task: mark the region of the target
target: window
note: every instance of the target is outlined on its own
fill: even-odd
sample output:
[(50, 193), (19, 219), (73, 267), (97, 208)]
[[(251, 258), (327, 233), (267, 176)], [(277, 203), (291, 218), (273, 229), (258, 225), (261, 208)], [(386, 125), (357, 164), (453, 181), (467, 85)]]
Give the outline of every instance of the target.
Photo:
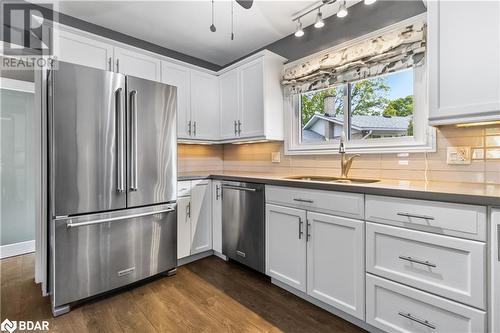
[(347, 146), (350, 151), (367, 152), (428, 151), (434, 148), (434, 131), (427, 126), (425, 66), (402, 70), (375, 77), (291, 96), (291, 105), (295, 111), (290, 126), (286, 141), (287, 154), (333, 153), (337, 150), (340, 137), (344, 133), (348, 141)]
[(338, 140), (344, 131), (348, 139), (355, 140), (362, 140), (389, 137), (402, 137), (413, 136), (413, 69), (403, 71), (311, 92), (301, 94), (300, 99), (301, 129), (301, 136), (302, 142), (318, 142)]

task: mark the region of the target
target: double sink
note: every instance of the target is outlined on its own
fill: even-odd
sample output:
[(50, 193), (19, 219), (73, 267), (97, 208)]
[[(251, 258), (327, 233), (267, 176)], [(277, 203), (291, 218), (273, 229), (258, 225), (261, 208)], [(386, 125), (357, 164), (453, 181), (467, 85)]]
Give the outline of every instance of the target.
[(337, 183), (358, 184), (363, 184), (379, 182), (381, 180), (371, 179), (346, 178), (335, 177), (323, 176), (311, 176), (307, 175), (305, 176), (296, 176), (284, 177), (284, 179), (296, 180), (311, 181), (330, 183)]

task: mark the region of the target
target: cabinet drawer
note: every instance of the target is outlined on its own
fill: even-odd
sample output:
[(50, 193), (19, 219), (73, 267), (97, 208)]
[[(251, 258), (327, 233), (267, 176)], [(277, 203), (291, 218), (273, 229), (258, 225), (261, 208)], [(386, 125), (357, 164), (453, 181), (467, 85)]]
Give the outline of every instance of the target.
[(480, 206), (449, 203), (421, 200), (405, 199), (401, 198), (367, 195), (366, 198), (366, 220), (399, 226), (441, 234), (483, 241), (486, 241), (486, 207)]
[(366, 223), (366, 266), (368, 272), (427, 291), (464, 303), (480, 308), (485, 309), (485, 244), (480, 242), (438, 235), (407, 229), (372, 223)]
[(188, 196), (190, 195), (191, 185), (191, 181), (179, 181), (178, 184), (177, 196), (179, 197)]
[(288, 187), (266, 186), (266, 202), (279, 204), (289, 206), (302, 208), (307, 210), (321, 212), (334, 215), (362, 219), (364, 218), (364, 194), (329, 191), (313, 190)]
[(486, 326), (486, 316), (485, 312), (436, 296), (374, 276), (367, 274), (366, 279), (366, 319), (367, 323), (387, 332), (451, 332), (455, 333), (468, 332), (485, 332)]

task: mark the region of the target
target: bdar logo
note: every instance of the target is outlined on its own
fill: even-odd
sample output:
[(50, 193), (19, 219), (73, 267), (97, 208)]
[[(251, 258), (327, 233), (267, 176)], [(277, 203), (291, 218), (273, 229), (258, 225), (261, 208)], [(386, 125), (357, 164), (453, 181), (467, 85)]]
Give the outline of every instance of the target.
[(0, 325), (1, 332), (2, 331), (7, 331), (11, 333), (15, 331), (17, 327), (17, 322), (15, 321), (10, 321), (9, 319), (5, 319)]

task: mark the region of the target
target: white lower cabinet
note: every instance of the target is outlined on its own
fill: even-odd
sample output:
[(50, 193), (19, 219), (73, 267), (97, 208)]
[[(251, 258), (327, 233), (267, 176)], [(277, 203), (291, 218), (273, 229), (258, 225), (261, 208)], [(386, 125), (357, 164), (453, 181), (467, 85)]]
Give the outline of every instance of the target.
[(204, 180), (200, 181), (193, 181), (191, 191), (191, 254), (194, 254), (210, 250), (212, 249), (212, 212), (211, 208), (212, 206), (210, 182), (209, 180)]
[(326, 303), (358, 318), (364, 319), (364, 298), (365, 294), (364, 287), (364, 222), (357, 220), (311, 212), (307, 212), (307, 219), (309, 236), (307, 244), (307, 293), (312, 296)]
[(408, 287), (367, 273), (366, 280), (366, 323), (388, 332), (442, 332), (457, 333), (468, 332), (473, 333), (486, 332), (486, 312)]
[(360, 319), (364, 320), (364, 222), (356, 220), (271, 204), (266, 204), (266, 274), (277, 280), (282, 282), (319, 300)]
[(222, 254), (222, 208), (221, 185), (221, 181), (217, 180), (213, 180), (212, 183), (212, 236), (213, 250), (221, 254)]
[(194, 181), (183, 181), (178, 184), (179, 193), (184, 196), (178, 198), (177, 217), (178, 234), (177, 241), (178, 259), (191, 255), (207, 251), (212, 249), (212, 208), (211, 185), (210, 180), (198, 180)]
[(191, 255), (191, 224), (189, 211), (190, 209), (190, 197), (180, 197), (177, 201), (177, 257), (182, 258)]
[(294, 288), (303, 292), (307, 292), (306, 285), (306, 235), (305, 231), (306, 225), (306, 211), (302, 210), (274, 205), (266, 204), (266, 274)]

